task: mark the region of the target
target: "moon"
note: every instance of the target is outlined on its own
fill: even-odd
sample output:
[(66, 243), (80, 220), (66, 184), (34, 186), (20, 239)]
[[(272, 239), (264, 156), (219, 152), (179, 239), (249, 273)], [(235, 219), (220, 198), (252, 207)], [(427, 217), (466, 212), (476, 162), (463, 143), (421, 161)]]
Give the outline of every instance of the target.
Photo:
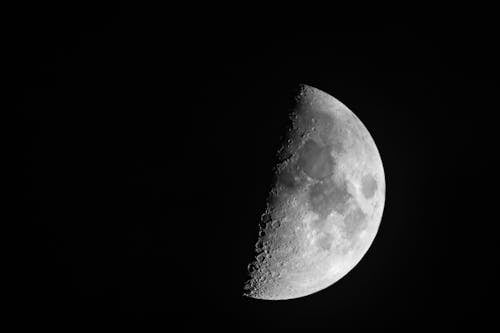
[(291, 124), (283, 144), (277, 153), (278, 162), (274, 171), (275, 179), (259, 224), (259, 236), (255, 248), (255, 257), (248, 267), (248, 278), (244, 285), (244, 296), (267, 300), (286, 300), (310, 295), (330, 286), (343, 277), (358, 264), (373, 242), (381, 221), (385, 200), (385, 178), (381, 157), (373, 139), (367, 129), (356, 115), (337, 99), (322, 91), (307, 85), (301, 85), (295, 97), (294, 107), (290, 117)]

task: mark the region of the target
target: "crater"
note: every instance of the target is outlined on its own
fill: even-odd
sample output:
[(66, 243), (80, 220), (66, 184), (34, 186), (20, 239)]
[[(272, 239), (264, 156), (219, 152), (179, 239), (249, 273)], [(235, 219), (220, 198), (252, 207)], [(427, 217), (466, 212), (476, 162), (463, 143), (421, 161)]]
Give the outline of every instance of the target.
[(343, 214), (347, 208), (347, 202), (351, 196), (347, 189), (347, 184), (344, 180), (341, 185), (336, 183), (330, 179), (326, 179), (313, 185), (310, 190), (309, 195), (309, 202), (313, 211), (321, 217), (325, 218), (334, 210), (340, 214)]
[(377, 183), (374, 177), (370, 174), (367, 174), (362, 177), (361, 182), (361, 189), (363, 196), (367, 199), (369, 199), (373, 197), (377, 189)]

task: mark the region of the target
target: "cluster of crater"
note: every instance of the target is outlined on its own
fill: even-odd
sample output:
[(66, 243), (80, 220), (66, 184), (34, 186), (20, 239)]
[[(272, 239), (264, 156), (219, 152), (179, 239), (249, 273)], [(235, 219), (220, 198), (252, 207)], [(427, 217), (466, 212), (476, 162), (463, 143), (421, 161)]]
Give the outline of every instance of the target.
[(282, 167), (278, 170), (277, 179), (278, 185), (287, 190), (294, 191), (304, 188), (307, 185), (309, 189), (308, 194), (308, 201), (313, 212), (324, 218), (326, 217), (334, 210), (341, 214), (345, 212), (347, 202), (351, 196), (347, 189), (347, 184), (344, 180), (339, 183), (332, 178), (336, 167), (336, 162), (331, 153), (332, 146), (322, 144), (313, 139), (308, 139), (297, 151), (290, 159), (283, 163)]
[[(332, 136), (325, 134), (332, 132), (333, 125), (331, 121), (327, 122), (328, 127), (319, 130), (319, 135), (311, 135), (306, 129), (314, 126), (314, 121), (309, 121), (304, 125), (304, 119), (296, 123), (288, 141), (288, 145), (282, 149), (283, 158), (276, 171), (276, 186), (280, 189), (277, 193), (287, 192), (292, 195), (300, 191), (305, 191), (309, 209), (319, 217), (313, 222), (312, 227), (320, 233), (316, 241), (316, 245), (323, 250), (330, 250), (336, 236), (327, 231), (326, 224), (330, 215), (334, 212), (342, 216), (340, 228), (347, 239), (353, 238), (363, 227), (367, 222), (366, 213), (357, 205), (357, 200), (353, 200), (353, 195), (348, 189), (348, 181), (343, 177), (334, 177), (334, 173), (337, 172), (337, 161), (335, 157), (341, 150), (342, 146), (336, 133), (337, 141), (332, 140)], [(360, 192), (367, 199), (372, 198), (377, 190), (377, 182), (373, 175), (369, 173), (360, 179)], [(279, 196), (274, 199), (280, 200)]]
[[(340, 177), (332, 177), (336, 169), (336, 162), (331, 153), (333, 147), (318, 142), (313, 139), (308, 139), (298, 148), (296, 153), (282, 165), (277, 174), (278, 185), (292, 192), (307, 188), (307, 199), (310, 210), (319, 216), (313, 227), (321, 229), (328, 216), (334, 211), (343, 216), (343, 227), (346, 237), (350, 238), (355, 235), (366, 221), (366, 215), (360, 207), (353, 203), (352, 194), (348, 191), (347, 180)], [(361, 192), (365, 198), (372, 198), (377, 188), (377, 182), (370, 173), (361, 178)], [(318, 241), (318, 245), (322, 248), (327, 249), (331, 246), (333, 235), (326, 233)]]

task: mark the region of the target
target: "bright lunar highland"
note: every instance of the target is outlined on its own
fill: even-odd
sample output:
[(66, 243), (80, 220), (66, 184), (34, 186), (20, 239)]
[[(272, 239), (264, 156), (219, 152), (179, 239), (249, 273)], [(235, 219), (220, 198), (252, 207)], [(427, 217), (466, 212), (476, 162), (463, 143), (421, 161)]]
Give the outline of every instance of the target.
[(295, 106), (291, 115), (290, 127), (283, 145), (278, 152), (279, 160), (275, 170), (275, 180), (259, 225), (259, 236), (254, 260), (249, 266), (249, 277), (244, 286), (246, 296), (259, 299), (280, 300), (302, 297), (319, 291), (333, 284), (347, 274), (363, 257), (373, 242), (381, 221), (385, 200), (385, 177), (380, 155), (373, 139), (366, 128), (353, 112), (335, 98), (313, 87), (302, 85), (295, 98)]

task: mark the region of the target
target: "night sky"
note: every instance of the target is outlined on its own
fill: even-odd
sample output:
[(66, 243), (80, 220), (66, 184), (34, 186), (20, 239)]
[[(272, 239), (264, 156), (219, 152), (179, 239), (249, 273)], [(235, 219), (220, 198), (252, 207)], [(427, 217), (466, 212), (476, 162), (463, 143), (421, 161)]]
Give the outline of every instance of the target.
[[(489, 29), (478, 27), (474, 30), (443, 23), (428, 26), (394, 25), (306, 27), (292, 24), (266, 27), (217, 21), (175, 20), (177, 13), (159, 14), (168, 9), (136, 8), (123, 5), (100, 8), (36, 8), (13, 33), (17, 109), (23, 118), (24, 200), (19, 251), (23, 268), (20, 290), (24, 312), (51, 321), (81, 322), (125, 318), (160, 319), (165, 328), (179, 323), (187, 327), (225, 327), (240, 331), (250, 327), (322, 327), (327, 329), (361, 327), (429, 327), (430, 323), (443, 327), (485, 324), (492, 309), (488, 302), (496, 276), (488, 271), (497, 263), (487, 257), (497, 248), (492, 230), (497, 222), (488, 207), (497, 196), (491, 188), (497, 163), (492, 114), (496, 109), (485, 100), (493, 93)], [(344, 278), (327, 289), (304, 298), (279, 302), (259, 301), (242, 297), (242, 287), (257, 235), (257, 226), (272, 180), (275, 155), (288, 126), (289, 99), (294, 88), (302, 82), (329, 93), (349, 107), (368, 128), (380, 152), (386, 175), (386, 203), (379, 233), (364, 259)], [(47, 11), (47, 15), (36, 15), (38, 9)]]

